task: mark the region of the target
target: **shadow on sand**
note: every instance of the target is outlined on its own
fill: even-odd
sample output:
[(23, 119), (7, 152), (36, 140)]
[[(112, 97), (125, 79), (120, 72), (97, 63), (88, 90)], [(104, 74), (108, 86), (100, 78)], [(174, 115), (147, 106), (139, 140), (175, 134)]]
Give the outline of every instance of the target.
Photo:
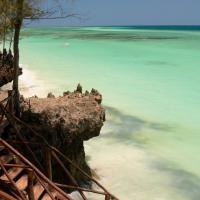
[[(156, 162), (158, 163), (154, 163), (153, 168), (162, 172), (166, 174), (167, 173), (171, 179), (171, 183), (172, 187), (176, 188), (177, 191), (181, 193), (182, 197), (184, 195), (189, 200), (200, 200), (200, 179), (198, 176), (183, 169), (181, 169), (174, 167), (168, 167), (166, 163), (161, 163)], [(186, 199), (185, 197), (184, 199)]]
[(105, 106), (106, 111), (108, 116), (106, 120), (106, 125), (110, 126), (109, 127), (106, 131), (107, 134), (102, 135), (102, 137), (108, 137), (113, 139), (118, 140), (121, 142), (125, 142), (129, 141), (133, 142), (133, 137), (143, 129), (145, 128), (152, 129), (156, 131), (169, 132), (173, 131), (175, 127), (170, 126), (167, 124), (159, 123), (155, 122), (147, 121), (138, 117), (122, 113), (122, 112), (115, 108), (111, 107)]
[[(115, 108), (106, 106), (107, 115), (110, 115), (107, 120), (108, 128), (108, 132), (106, 129), (106, 134), (103, 134), (102, 137), (109, 138), (116, 140), (116, 142), (125, 143), (129, 142), (129, 144), (134, 143), (134, 135), (138, 134), (145, 128), (149, 128), (156, 131), (161, 131), (162, 133), (166, 132), (173, 132), (177, 128), (169, 125), (160, 123), (147, 121), (135, 116), (128, 115), (121, 112)], [(169, 163), (165, 163), (165, 161), (159, 161), (161, 160), (151, 163), (152, 170), (155, 169), (160, 173), (168, 174), (171, 180), (171, 186), (177, 190), (182, 197), (183, 195), (189, 200), (200, 200), (200, 179), (198, 176), (183, 169), (175, 167), (176, 166), (169, 167)], [(135, 141), (137, 145), (139, 141)]]

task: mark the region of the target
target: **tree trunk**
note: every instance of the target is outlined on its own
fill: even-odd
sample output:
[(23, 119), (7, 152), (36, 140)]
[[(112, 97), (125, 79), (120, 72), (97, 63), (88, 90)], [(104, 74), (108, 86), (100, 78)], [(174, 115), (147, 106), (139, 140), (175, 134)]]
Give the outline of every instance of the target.
[[(4, 15), (4, 19), (3, 32), (3, 47), (2, 52), (4, 52), (6, 39), (6, 18)], [(2, 62), (2, 66), (4, 66), (4, 64), (5, 58), (3, 58)]]
[(13, 37), (14, 33), (13, 35), (13, 29), (12, 31), (10, 41), (9, 45), (9, 49), (11, 49), (13, 41)]
[(17, 0), (16, 4), (17, 10), (16, 17), (14, 25), (14, 41), (13, 46), (14, 58), (13, 62), (14, 68), (14, 74), (13, 85), (13, 89), (15, 92), (14, 101), (14, 105), (16, 113), (16, 116), (20, 117), (20, 110), (19, 93), (18, 81), (19, 71), (19, 46), (20, 32), (23, 20), (23, 6), (24, 0)]
[(5, 25), (6, 27), (6, 22), (4, 22), (4, 26), (3, 35), (3, 51), (5, 49), (5, 45), (6, 37), (6, 29)]

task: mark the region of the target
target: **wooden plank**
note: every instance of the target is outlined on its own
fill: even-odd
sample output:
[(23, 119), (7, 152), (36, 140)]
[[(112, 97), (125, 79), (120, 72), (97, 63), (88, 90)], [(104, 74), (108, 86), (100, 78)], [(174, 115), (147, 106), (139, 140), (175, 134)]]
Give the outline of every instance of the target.
[(8, 194), (1, 190), (0, 191), (0, 199), (7, 200), (17, 200), (17, 199)]
[[(59, 199), (66, 199), (66, 198), (62, 196), (62, 195), (55, 191), (50, 193), (52, 194), (54, 198)], [(52, 200), (50, 196), (46, 193), (42, 198), (41, 200)]]
[(33, 186), (34, 197), (35, 195), (35, 200), (38, 200), (40, 196), (41, 196), (44, 191), (44, 189), (42, 185), (38, 182)]
[(47, 173), (46, 174), (49, 179), (52, 180), (52, 170), (51, 155), (51, 148), (50, 150), (47, 146), (44, 150), (45, 160), (46, 169)]
[[(72, 198), (66, 193), (61, 189), (60, 188), (56, 186), (56, 184), (51, 181), (42, 173), (28, 160), (21, 154), (5, 141), (4, 140), (0, 138), (0, 142), (7, 148), (12, 152), (14, 152), (12, 153), (21, 160), (27, 165), (31, 167), (30, 168), (34, 170), (35, 174), (37, 174), (37, 176), (41, 178), (42, 182), (48, 184), (48, 186), (52, 188), (57, 191), (59, 191), (57, 192), (63, 196), (62, 200), (68, 199), (66, 200), (72, 200)], [(28, 182), (28, 177), (26, 177), (26, 181)], [(16, 186), (16, 183), (15, 184)], [(27, 184), (26, 185), (27, 187)]]
[[(52, 200), (51, 197), (47, 193), (42, 197), (42, 200)], [(52, 193), (52, 194), (54, 194)], [(53, 195), (53, 196), (55, 196)]]
[(26, 170), (26, 171), (28, 174), (28, 180), (27, 195), (29, 200), (35, 200), (33, 188), (34, 180), (34, 172), (30, 169)]
[(20, 190), (25, 190), (27, 188), (28, 184), (28, 176), (29, 175), (25, 174), (23, 176), (19, 178), (19, 179), (16, 183), (17, 188)]
[[(15, 179), (23, 170), (23, 168), (16, 168), (14, 167), (10, 169), (9, 168), (8, 173), (11, 179)], [(7, 176), (4, 174), (0, 177), (1, 180), (8, 180)]]

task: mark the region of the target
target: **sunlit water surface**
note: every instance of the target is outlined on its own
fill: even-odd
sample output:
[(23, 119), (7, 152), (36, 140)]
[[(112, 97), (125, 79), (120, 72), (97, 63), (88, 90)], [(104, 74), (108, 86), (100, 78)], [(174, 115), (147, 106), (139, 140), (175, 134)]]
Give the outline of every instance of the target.
[(24, 29), (21, 44), (21, 62), (24, 67), (24, 74), (21, 78), (22, 82), (21, 87), (22, 92), (26, 95), (36, 94), (43, 97), (50, 91), (56, 94), (62, 94), (63, 91), (75, 89), (77, 83), (81, 83), (84, 89), (90, 90), (93, 86), (103, 94), (103, 103), (106, 108), (107, 119), (100, 136), (85, 143), (85, 147), (89, 165), (99, 174), (100, 180), (110, 191), (123, 200), (200, 200), (200, 144), (200, 114), (200, 31), (189, 30), (166, 30), (138, 29), (126, 27), (90, 27), (88, 28), (66, 28)]

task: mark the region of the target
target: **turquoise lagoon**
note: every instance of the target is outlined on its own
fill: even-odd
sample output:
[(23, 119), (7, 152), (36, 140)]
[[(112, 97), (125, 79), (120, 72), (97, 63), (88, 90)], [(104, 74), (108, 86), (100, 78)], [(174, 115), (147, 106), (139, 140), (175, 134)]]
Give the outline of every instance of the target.
[(30, 28), (23, 30), (23, 35), (21, 41), (21, 62), (24, 67), (24, 74), (21, 78), (22, 82), (21, 89), (25, 95), (35, 95), (44, 96), (50, 91), (58, 95), (67, 90), (74, 90), (78, 82), (86, 89), (96, 88), (102, 93), (104, 106), (106, 107), (107, 119), (100, 136), (85, 143), (85, 147), (88, 161), (91, 167), (96, 170), (102, 183), (112, 192), (122, 200), (200, 200), (200, 194), (200, 113), (200, 32), (199, 28), (189, 27), (182, 28), (176, 27), (83, 27), (75, 28)]

